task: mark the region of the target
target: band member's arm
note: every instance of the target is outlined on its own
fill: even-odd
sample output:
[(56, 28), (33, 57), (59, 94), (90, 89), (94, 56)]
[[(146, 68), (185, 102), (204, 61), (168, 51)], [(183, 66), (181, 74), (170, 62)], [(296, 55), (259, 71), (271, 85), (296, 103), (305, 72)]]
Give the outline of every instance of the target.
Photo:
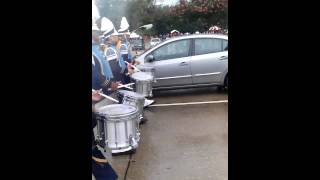
[(99, 163), (107, 163), (108, 162), (107, 159), (103, 159), (97, 158), (93, 156), (92, 155), (92, 159)]
[(133, 57), (132, 61), (132, 65), (139, 65), (141, 63), (138, 61), (136, 61)]
[(105, 79), (102, 84), (102, 86), (101, 84), (104, 93), (108, 95), (112, 93), (113, 91), (117, 90), (118, 87), (120, 83), (116, 81), (115, 76), (113, 79), (109, 80)]
[(113, 91), (117, 90), (118, 86), (119, 86), (119, 82), (118, 82), (111, 80), (105, 80), (105, 82), (102, 87), (103, 87), (103, 92), (108, 95), (112, 93)]
[(127, 70), (126, 74), (133, 74), (134, 70), (132, 66), (131, 65), (130, 63), (127, 68)]
[(122, 74), (127, 75), (129, 75), (133, 73), (134, 71), (134, 70), (130, 63), (125, 66), (127, 66)]
[(102, 82), (101, 86), (105, 89), (107, 89), (111, 88), (111, 83), (112, 81), (105, 78)]

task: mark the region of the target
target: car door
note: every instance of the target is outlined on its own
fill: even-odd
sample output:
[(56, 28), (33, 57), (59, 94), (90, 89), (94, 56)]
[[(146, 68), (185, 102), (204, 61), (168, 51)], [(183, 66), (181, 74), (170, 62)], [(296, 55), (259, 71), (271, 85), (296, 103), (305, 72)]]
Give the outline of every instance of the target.
[(154, 59), (153, 61), (147, 64), (155, 67), (155, 75), (157, 82), (152, 86), (157, 87), (167, 87), (188, 85), (192, 84), (192, 81), (190, 65), (191, 53), (190, 49), (191, 45), (191, 39), (182, 39), (184, 40), (179, 40), (167, 43), (157, 48), (150, 53), (153, 55)]
[(228, 67), (228, 56), (227, 43), (228, 43), (227, 39), (211, 38), (194, 38), (193, 42), (194, 44), (193, 55), (191, 59), (191, 66), (192, 78), (193, 84), (221, 84), (222, 82), (221, 80), (223, 75), (226, 71)]

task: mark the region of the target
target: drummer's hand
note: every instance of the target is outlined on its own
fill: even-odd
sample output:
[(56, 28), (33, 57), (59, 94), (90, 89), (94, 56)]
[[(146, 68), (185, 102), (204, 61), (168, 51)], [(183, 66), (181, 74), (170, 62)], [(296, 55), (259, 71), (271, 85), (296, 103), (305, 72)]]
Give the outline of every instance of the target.
[(120, 82), (112, 82), (111, 85), (111, 90), (113, 91), (117, 90), (118, 86), (119, 86)]
[(92, 100), (95, 101), (100, 101), (102, 97), (99, 93), (103, 92), (102, 91), (102, 89), (101, 89), (97, 91), (92, 91)]
[(138, 65), (141, 64), (139, 61), (134, 61), (134, 64)]
[(130, 67), (128, 69), (128, 74), (130, 75), (134, 73), (134, 69)]
[(131, 61), (130, 64), (128, 61), (127, 65), (128, 69), (131, 68), (133, 68), (132, 65)]

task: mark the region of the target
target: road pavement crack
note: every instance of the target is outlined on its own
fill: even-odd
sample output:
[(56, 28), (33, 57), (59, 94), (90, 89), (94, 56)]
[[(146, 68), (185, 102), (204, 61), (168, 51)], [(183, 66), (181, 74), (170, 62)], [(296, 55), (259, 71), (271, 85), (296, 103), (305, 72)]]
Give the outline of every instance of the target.
[(130, 167), (132, 157), (132, 153), (131, 155), (130, 153), (128, 163), (126, 169), (124, 177), (124, 180), (126, 180), (128, 171)]

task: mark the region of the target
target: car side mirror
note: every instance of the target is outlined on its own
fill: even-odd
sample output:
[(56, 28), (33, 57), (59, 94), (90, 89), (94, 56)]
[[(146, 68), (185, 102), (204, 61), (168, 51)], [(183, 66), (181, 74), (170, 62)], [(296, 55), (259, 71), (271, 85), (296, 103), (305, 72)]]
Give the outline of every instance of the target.
[(155, 60), (153, 55), (149, 55), (146, 57), (146, 61), (149, 62), (153, 62)]

